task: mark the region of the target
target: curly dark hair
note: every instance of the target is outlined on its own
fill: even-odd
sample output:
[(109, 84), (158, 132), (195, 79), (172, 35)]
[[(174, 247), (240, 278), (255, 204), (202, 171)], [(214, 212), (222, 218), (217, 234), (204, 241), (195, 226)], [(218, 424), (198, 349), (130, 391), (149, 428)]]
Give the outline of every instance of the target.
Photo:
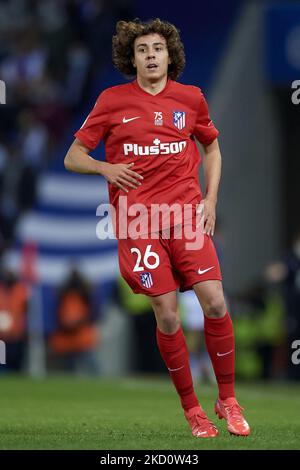
[(184, 68), (185, 64), (185, 57), (184, 48), (179, 35), (179, 30), (171, 23), (162, 21), (158, 18), (145, 22), (141, 22), (138, 18), (131, 21), (118, 21), (116, 25), (116, 34), (112, 39), (112, 58), (114, 66), (127, 78), (131, 78), (136, 76), (136, 70), (132, 63), (134, 55), (134, 40), (138, 37), (154, 33), (158, 34), (165, 38), (171, 63), (168, 68), (168, 75), (172, 80), (177, 80)]

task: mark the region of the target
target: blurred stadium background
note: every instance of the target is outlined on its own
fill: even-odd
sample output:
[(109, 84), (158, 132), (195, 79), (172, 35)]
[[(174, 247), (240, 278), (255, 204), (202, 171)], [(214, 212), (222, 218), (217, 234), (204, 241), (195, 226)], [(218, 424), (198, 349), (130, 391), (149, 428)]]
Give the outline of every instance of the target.
[[(95, 232), (100, 218), (96, 215), (97, 205), (108, 201), (106, 182), (103, 178), (69, 174), (64, 170), (63, 159), (76, 131), (81, 125), (100, 91), (124, 81), (111, 65), (111, 41), (117, 19), (161, 17), (180, 28), (188, 62), (180, 81), (201, 87), (206, 95), (215, 124), (220, 130), (220, 141), (223, 158), (223, 174), (219, 197), (215, 240), (220, 257), (226, 295), (235, 326), (237, 347), (237, 377), (241, 380), (300, 380), (300, 366), (292, 362), (292, 343), (300, 338), (300, 234), (299, 213), (300, 185), (299, 140), (300, 106), (292, 103), (292, 82), (300, 78), (300, 1), (254, 1), (238, 0), (199, 2), (112, 0), (1, 0), (0, 5), (0, 79), (6, 84), (6, 104), (0, 104), (0, 244), (1, 267), (0, 288), (0, 339), (6, 343), (6, 364), (0, 364), (0, 379), (13, 371), (37, 377), (60, 371), (104, 377), (122, 377), (132, 374), (166, 374), (156, 349), (154, 320), (146, 299), (131, 294), (119, 277), (115, 239), (99, 240)], [(212, 381), (211, 369), (204, 351), (201, 322), (189, 317), (196, 307), (188, 294), (180, 298), (181, 312), (189, 343), (195, 380)], [(99, 159), (105, 158), (102, 146), (93, 154)]]

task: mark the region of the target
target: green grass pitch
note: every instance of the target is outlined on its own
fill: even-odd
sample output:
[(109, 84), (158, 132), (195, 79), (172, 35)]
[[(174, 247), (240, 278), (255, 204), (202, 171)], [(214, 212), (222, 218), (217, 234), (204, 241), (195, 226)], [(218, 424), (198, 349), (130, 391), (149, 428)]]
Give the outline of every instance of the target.
[(237, 386), (237, 395), (240, 402), (245, 409), (245, 415), (253, 430), (249, 437), (233, 437), (227, 432), (224, 420), (219, 421), (213, 411), (213, 405), (216, 395), (216, 387), (197, 385), (197, 393), (203, 407), (211, 419), (217, 424), (220, 435), (214, 439), (193, 438), (183, 415), (176, 392), (168, 378), (152, 379), (129, 378), (111, 380), (59, 377), (36, 380), (25, 378), (0, 376), (0, 394), (1, 402), (0, 425), (0, 449), (73, 449), (126, 450), (138, 449), (147, 450), (252, 449), (300, 449), (300, 385), (254, 384)]

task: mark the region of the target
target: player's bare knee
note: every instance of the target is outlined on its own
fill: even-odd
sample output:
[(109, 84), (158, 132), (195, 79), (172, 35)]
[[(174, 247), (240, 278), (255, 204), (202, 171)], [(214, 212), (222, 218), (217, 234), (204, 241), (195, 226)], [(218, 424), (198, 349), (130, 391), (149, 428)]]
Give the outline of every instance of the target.
[(206, 316), (210, 318), (221, 318), (225, 315), (227, 310), (224, 298), (220, 297), (222, 298), (212, 298), (207, 301), (203, 308), (205, 316)]
[(163, 311), (165, 312), (161, 312), (161, 313), (157, 319), (158, 326), (161, 331), (167, 334), (171, 334), (175, 333), (178, 329), (180, 325), (180, 321), (177, 312), (169, 311)]

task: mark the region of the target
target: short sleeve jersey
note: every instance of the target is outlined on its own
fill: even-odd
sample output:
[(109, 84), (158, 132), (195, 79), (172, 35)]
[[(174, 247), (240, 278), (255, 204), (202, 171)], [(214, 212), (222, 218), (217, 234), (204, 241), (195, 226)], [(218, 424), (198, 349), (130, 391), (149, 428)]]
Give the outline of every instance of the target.
[(208, 108), (204, 95), (198, 87), (187, 85), (168, 79), (166, 86), (159, 94), (152, 95), (141, 88), (136, 80), (126, 84), (112, 87), (105, 90), (99, 95), (94, 107), (75, 136), (90, 149), (95, 149), (102, 139), (105, 145), (105, 156), (108, 163), (135, 163), (131, 169), (143, 176), (142, 185), (135, 189), (129, 189), (129, 194), (109, 183), (109, 192), (110, 202), (117, 208), (120, 195), (127, 196), (127, 205), (141, 203), (150, 210), (151, 204), (186, 204), (198, 201), (202, 199), (198, 173), (201, 157), (194, 138), (204, 145), (208, 145), (213, 142), (219, 133), (209, 116)]

